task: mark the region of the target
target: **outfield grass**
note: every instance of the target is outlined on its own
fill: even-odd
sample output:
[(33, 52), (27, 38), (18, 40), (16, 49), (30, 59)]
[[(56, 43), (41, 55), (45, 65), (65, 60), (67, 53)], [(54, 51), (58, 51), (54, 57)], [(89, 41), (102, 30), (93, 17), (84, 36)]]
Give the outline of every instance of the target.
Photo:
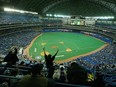
[(106, 44), (106, 43), (100, 40), (93, 37), (78, 33), (61, 32), (46, 32), (48, 33), (43, 33), (37, 38), (32, 42), (32, 46), (29, 49), (29, 55), (34, 59), (38, 58), (43, 59), (44, 59), (43, 52), (43, 47), (45, 47), (47, 53), (49, 53), (53, 55), (56, 51), (58, 48), (59, 50), (59, 52), (57, 56), (56, 57), (55, 61), (61, 61), (69, 59), (78, 57), (80, 55), (82, 55), (90, 53), (101, 47)]

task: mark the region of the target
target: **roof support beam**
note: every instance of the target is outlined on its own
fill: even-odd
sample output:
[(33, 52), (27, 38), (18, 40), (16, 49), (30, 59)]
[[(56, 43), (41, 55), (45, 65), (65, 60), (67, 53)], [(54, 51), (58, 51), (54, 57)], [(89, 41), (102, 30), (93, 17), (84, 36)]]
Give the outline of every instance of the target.
[(93, 2), (100, 4), (105, 7), (109, 9), (115, 13), (116, 15), (116, 4), (111, 3), (103, 0), (87, 0)]
[(56, 2), (55, 2), (52, 4), (48, 6), (43, 9), (42, 13), (45, 13), (50, 9), (56, 5), (66, 1), (70, 1), (68, 0), (60, 0)]
[[(116, 14), (116, 5), (112, 3), (102, 0), (88, 0), (86, 1), (90, 1), (101, 5), (107, 8), (113, 12), (114, 12), (115, 16)], [(52, 4), (44, 8), (43, 9), (42, 13), (45, 13), (50, 9), (56, 5), (66, 1), (70, 1), (68, 0), (60, 0), (56, 2), (55, 2)]]

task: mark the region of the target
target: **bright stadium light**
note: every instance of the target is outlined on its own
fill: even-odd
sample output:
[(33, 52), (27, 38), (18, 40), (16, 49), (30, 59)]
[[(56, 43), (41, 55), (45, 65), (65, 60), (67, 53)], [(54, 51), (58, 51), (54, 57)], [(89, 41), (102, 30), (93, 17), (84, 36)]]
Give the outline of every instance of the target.
[(46, 14), (46, 16), (49, 16), (49, 14)]
[(72, 16), (67, 15), (63, 15), (57, 14), (51, 15), (53, 14), (46, 14), (46, 16), (48, 16), (53, 17), (51, 16), (57, 17), (66, 18), (70, 18)]
[(114, 16), (98, 16), (94, 17), (84, 17), (88, 19), (94, 18), (92, 19), (114, 19)]
[(26, 13), (35, 14), (39, 14), (36, 12), (26, 11), (15, 9), (5, 7), (4, 10), (4, 11), (13, 12)]
[(55, 15), (54, 13), (54, 17), (57, 17), (56, 13)]
[(52, 16), (52, 14), (46, 14), (46, 16)]
[(49, 14), (49, 16), (52, 16), (52, 14)]
[(54, 14), (54, 17), (59, 17), (66, 18), (70, 18), (70, 16), (66, 15), (64, 15)]

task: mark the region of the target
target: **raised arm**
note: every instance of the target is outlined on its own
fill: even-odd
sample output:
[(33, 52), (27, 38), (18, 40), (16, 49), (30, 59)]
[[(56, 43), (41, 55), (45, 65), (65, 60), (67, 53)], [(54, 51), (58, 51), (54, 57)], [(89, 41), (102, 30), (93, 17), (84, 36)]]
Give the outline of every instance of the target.
[(43, 49), (44, 53), (44, 56), (46, 56), (45, 47)]
[(55, 51), (57, 52), (52, 56), (52, 62), (55, 58), (55, 57), (57, 54), (59, 50)]
[(59, 48), (54, 55), (55, 56), (56, 56), (59, 50)]

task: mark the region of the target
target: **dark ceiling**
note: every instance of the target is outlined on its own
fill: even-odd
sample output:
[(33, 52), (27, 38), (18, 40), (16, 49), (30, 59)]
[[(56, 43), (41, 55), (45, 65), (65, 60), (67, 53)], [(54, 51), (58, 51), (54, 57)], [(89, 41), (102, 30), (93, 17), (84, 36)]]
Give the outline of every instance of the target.
[[(91, 16), (109, 16), (116, 15), (116, 0), (0, 0), (0, 6), (1, 8), (6, 7), (10, 7), (12, 8), (25, 10), (29, 11), (33, 11), (37, 12), (42, 15), (49, 13), (56, 14), (74, 15)], [(104, 1), (105, 3), (105, 4), (103, 3)], [(100, 2), (101, 1), (103, 2)]]

